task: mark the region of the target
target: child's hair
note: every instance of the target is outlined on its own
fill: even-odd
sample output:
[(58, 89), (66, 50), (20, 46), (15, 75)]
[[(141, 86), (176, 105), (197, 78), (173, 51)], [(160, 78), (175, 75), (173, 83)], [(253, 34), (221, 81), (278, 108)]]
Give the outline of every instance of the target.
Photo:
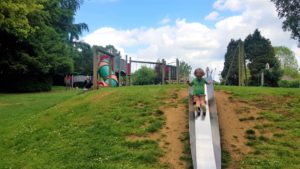
[(196, 74), (198, 71), (201, 72), (202, 76), (206, 75), (205, 74), (204, 70), (200, 68), (196, 68), (198, 69), (195, 69), (194, 74), (196, 77)]

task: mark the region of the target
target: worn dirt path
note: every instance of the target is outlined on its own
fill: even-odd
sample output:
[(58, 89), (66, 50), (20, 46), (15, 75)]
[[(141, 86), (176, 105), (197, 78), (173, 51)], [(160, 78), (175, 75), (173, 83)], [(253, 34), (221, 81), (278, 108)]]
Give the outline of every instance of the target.
[(181, 155), (182, 156), (184, 149), (184, 144), (181, 140), (182, 134), (188, 130), (187, 127), (186, 129), (188, 114), (187, 116), (187, 110), (186, 106), (182, 101), (183, 99), (187, 99), (187, 91), (186, 89), (182, 89), (177, 93), (178, 95), (177, 99), (171, 99), (166, 102), (173, 103), (171, 102), (176, 103), (177, 106), (173, 107), (171, 107), (167, 105), (161, 108), (165, 115), (166, 119), (166, 124), (162, 130), (161, 129), (161, 133), (166, 137), (163, 137), (160, 143), (160, 145), (163, 149), (165, 151), (165, 155), (164, 156), (160, 158), (161, 162), (167, 164), (170, 168), (171, 169), (182, 169), (186, 168), (186, 165), (184, 161), (180, 160)]
[[(185, 161), (180, 160), (180, 158), (184, 153), (184, 143), (181, 141), (184, 133), (188, 132), (187, 124), (188, 122), (188, 113), (186, 105), (182, 101), (187, 98), (188, 92), (187, 94), (187, 89), (182, 89), (178, 90), (174, 90), (170, 92), (170, 96), (168, 100), (163, 100), (167, 103), (159, 109), (162, 110), (166, 119), (166, 123), (160, 131), (140, 137), (141, 136), (130, 136), (126, 139), (133, 140), (140, 140), (149, 139), (157, 141), (159, 145), (164, 152), (164, 156), (160, 157), (160, 162), (165, 165), (170, 169), (186, 169), (187, 165)], [(171, 94), (175, 94), (177, 98), (171, 98)]]
[(233, 100), (231, 96), (223, 91), (216, 91), (215, 94), (217, 102), (218, 113), (220, 126), (222, 147), (227, 151), (228, 151), (231, 157), (231, 161), (229, 164), (228, 169), (234, 169), (238, 168), (238, 162), (243, 159), (246, 155), (252, 151), (250, 147), (245, 144), (249, 141), (245, 138), (245, 134), (246, 130), (251, 129), (255, 126), (255, 122), (251, 120), (240, 120), (242, 119), (253, 118), (255, 119), (260, 116), (258, 115), (261, 110), (260, 110), (255, 107), (244, 102)]

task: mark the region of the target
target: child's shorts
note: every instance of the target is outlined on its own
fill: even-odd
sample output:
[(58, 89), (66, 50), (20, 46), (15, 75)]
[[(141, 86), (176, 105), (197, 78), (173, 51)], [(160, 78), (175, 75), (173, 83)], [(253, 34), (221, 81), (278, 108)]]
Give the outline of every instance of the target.
[(206, 103), (205, 98), (206, 95), (194, 95), (193, 98), (194, 103), (200, 102), (201, 98), (202, 100), (203, 98)]

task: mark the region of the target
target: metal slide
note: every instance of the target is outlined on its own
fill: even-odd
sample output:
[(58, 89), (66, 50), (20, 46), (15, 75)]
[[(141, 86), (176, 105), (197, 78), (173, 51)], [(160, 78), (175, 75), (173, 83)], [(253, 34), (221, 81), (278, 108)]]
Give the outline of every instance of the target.
[[(220, 138), (218, 118), (216, 104), (214, 94), (214, 89), (213, 84), (205, 85), (206, 99), (207, 103), (206, 108), (207, 111), (206, 116), (201, 115), (201, 116), (195, 118), (194, 111), (194, 107), (190, 96), (189, 103), (189, 128), (191, 149), (194, 169), (221, 169), (221, 153)], [(188, 90), (192, 91), (192, 87)], [(207, 79), (211, 79), (211, 77)]]

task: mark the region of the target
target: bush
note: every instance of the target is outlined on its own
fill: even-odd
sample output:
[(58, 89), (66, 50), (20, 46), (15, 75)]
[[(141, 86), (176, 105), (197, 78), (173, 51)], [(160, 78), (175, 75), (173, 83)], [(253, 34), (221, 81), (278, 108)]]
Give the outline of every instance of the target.
[(300, 79), (295, 79), (297, 80), (286, 81), (288, 80), (280, 80), (279, 83), (279, 87), (288, 88), (299, 88), (300, 86)]
[(132, 84), (135, 85), (150, 85), (155, 83), (156, 74), (154, 70), (150, 68), (148, 68), (144, 66), (142, 66), (142, 67), (132, 74)]
[(0, 80), (0, 92), (20, 93), (31, 92), (51, 91), (52, 82), (52, 78), (50, 77), (45, 77), (25, 76), (13, 77), (9, 76), (11, 77), (1, 77)]

